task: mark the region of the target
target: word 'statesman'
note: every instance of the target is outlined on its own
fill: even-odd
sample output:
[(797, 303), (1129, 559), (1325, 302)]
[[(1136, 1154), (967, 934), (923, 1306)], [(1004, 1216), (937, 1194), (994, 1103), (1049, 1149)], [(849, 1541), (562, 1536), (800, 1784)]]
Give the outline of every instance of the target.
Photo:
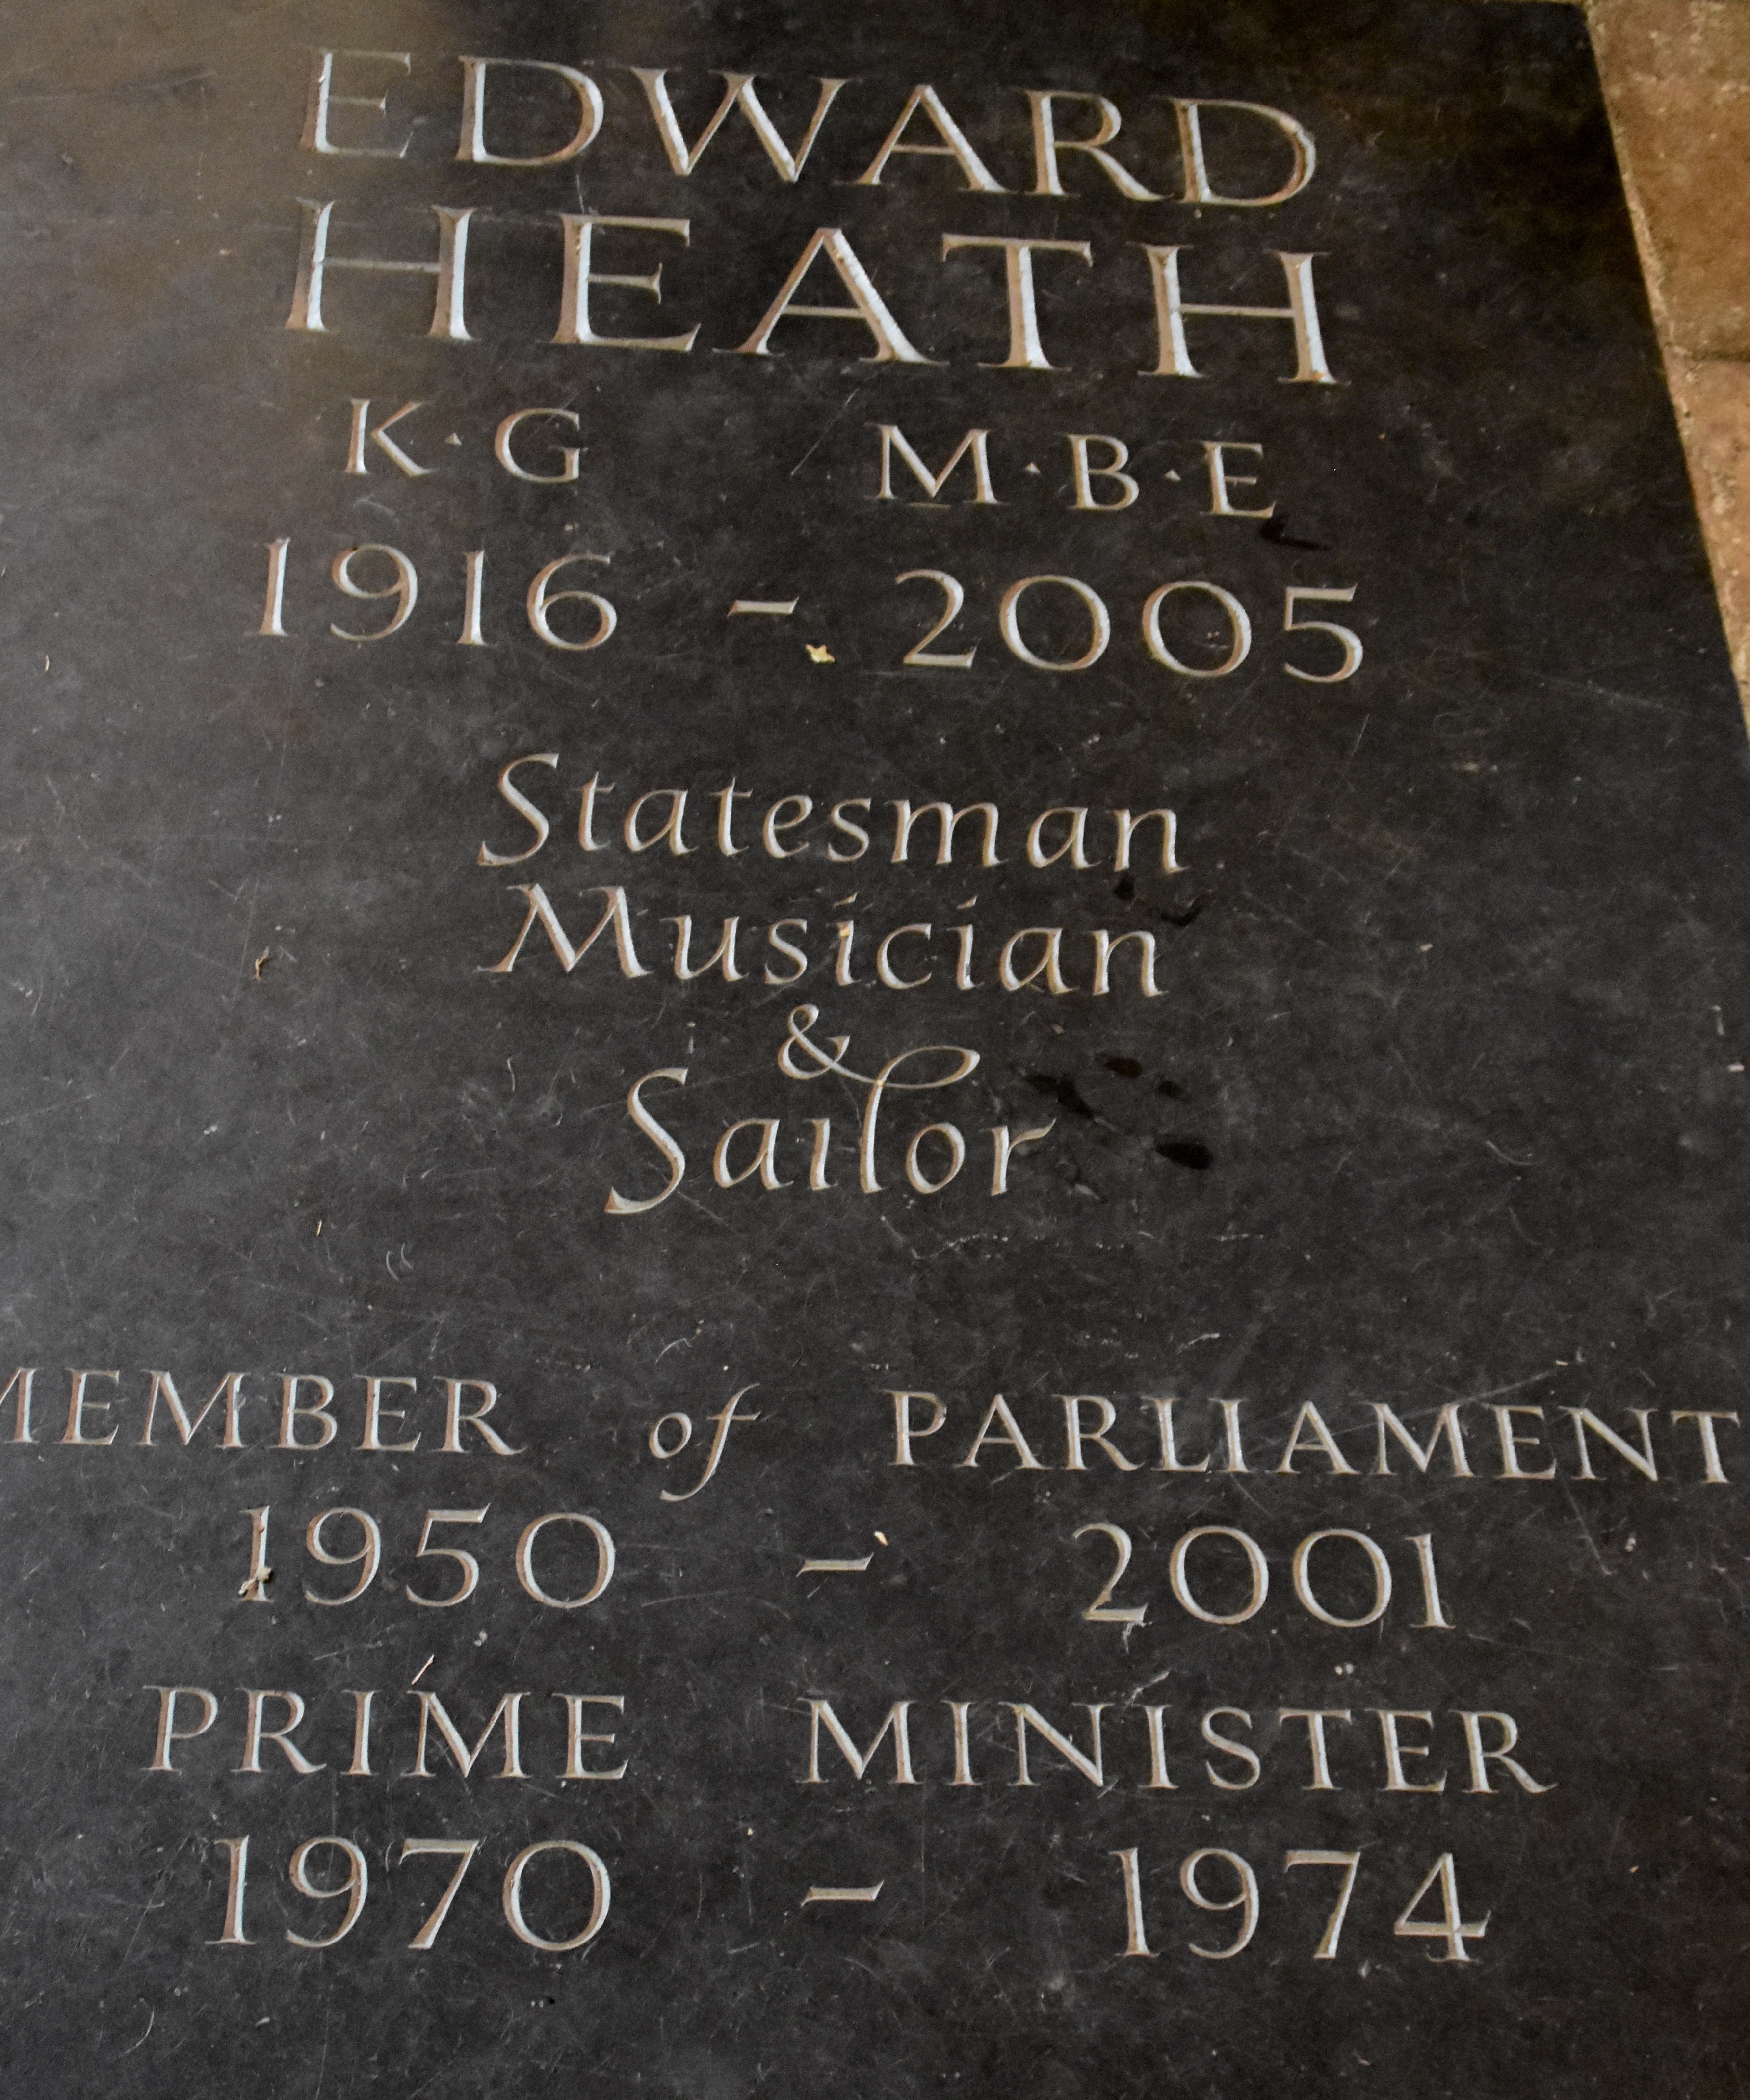
[[(893, 799), (883, 805), (893, 812), (891, 827), (873, 817), (874, 797), (845, 796), (822, 809), (808, 793), (787, 792), (772, 799), (757, 817), (735, 806), (755, 797), (734, 780), (696, 799), (715, 805), (715, 817), (687, 824), (691, 790), (666, 787), (641, 791), (630, 801), (617, 827), (610, 821), (597, 836), (605, 800), (622, 792), (596, 772), (580, 788), (576, 843), (584, 854), (624, 851), (637, 856), (660, 848), (679, 858), (702, 851), (732, 858), (750, 853), (789, 861), (818, 849), (835, 863), (855, 862), (868, 854), (878, 829), (894, 866), (911, 863), (914, 833), (919, 833), (919, 861), (938, 866), (952, 865), (963, 825), (968, 827), (971, 856), (981, 868), (1002, 865), (1007, 857), (998, 851), (1002, 814), (997, 803), (982, 800), (957, 807), (945, 800)], [(1175, 857), (1179, 821), (1170, 808), (1093, 810), (1087, 805), (1053, 805), (1034, 814), (1025, 831), (1021, 857), (1036, 870), (1060, 864), (1081, 872), (1109, 865), (1118, 873), (1131, 869), (1133, 850), (1155, 826), (1162, 872), (1184, 872)], [(561, 756), (550, 752), (520, 755), (500, 769), (497, 792), (535, 835), (519, 851), (500, 852), (482, 840), (475, 860), (483, 868), (518, 865), (536, 858), (552, 837), (553, 823), (513, 777), (522, 766), (536, 765), (558, 771)]]

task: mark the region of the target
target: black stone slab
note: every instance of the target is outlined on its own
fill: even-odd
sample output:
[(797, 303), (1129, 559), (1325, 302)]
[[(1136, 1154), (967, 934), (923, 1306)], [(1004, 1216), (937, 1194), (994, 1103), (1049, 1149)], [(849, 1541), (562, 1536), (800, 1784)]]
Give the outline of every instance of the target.
[[(4, 2090), (42, 2099), (503, 2095), (1736, 2095), (1743, 2022), (1747, 826), (1744, 739), (1580, 15), (1536, 5), (613, 7), (73, 4), (8, 11), (1, 174), (4, 1281)], [(602, 336), (694, 338), (687, 351), (564, 343), (563, 214), (671, 223), (594, 232), (588, 317)], [(1088, 244), (1035, 257), (1038, 357), (1013, 368), (1003, 253), (943, 236)], [(1319, 323), (1191, 314), (1179, 375), (1156, 322), (1175, 250), (1185, 302), (1281, 309), (1298, 285)], [(472, 212), (454, 302), (425, 274), (329, 271), (309, 329), (310, 258), (430, 260)], [(681, 174), (633, 68), (663, 68), (685, 158), (732, 73), (758, 83)], [(399, 598), (347, 597), (330, 567), (355, 547), (395, 548), (419, 586), (395, 633)], [(527, 167), (463, 160), (465, 55), (483, 71), (485, 150), (572, 156)], [(811, 239), (840, 230), (794, 298), (877, 317), (763, 320)], [(1029, 89), (1063, 140), (1106, 140), (1135, 196), (1084, 152), (1036, 165)], [(898, 802), (976, 810), (943, 866), (928, 814), (894, 860)], [(782, 178), (827, 77), (843, 78), (795, 183)], [(340, 572), (363, 591), (396, 580), (381, 550)], [(920, 82), (906, 148), (862, 182)]]

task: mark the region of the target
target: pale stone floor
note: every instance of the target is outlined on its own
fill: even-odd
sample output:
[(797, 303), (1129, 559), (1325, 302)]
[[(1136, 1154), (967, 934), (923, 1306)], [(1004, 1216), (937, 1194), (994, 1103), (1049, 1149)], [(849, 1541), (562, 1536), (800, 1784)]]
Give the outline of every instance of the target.
[(1584, 0), (1668, 373), (1740, 687), (1750, 715), (1750, 0)]

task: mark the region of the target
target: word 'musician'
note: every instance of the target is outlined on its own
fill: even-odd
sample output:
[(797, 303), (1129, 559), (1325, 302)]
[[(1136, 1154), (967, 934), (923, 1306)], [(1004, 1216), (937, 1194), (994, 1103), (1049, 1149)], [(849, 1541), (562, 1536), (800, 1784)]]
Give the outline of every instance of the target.
[[(744, 951), (740, 915), (721, 919), (715, 941), (707, 932), (695, 955), (693, 915), (685, 912), (662, 920), (675, 929), (672, 950), (672, 977), (685, 984), (720, 973), (722, 982), (781, 986), (797, 984), (812, 971), (831, 968), (833, 983), (840, 987), (871, 985), (897, 992), (920, 990), (937, 979), (961, 991), (996, 987), (1010, 995), (1030, 990), (1055, 996), (1111, 994), (1128, 948), (1137, 990), (1147, 999), (1163, 995), (1156, 977), (1157, 942), (1152, 931), (1033, 924), (996, 936), (994, 972), (981, 952), (975, 972), (976, 924), (909, 921), (871, 935), (853, 920), (827, 921), (812, 939), (809, 918), (786, 916), (765, 927), (765, 947)], [(574, 942), (543, 886), (537, 883), (511, 885), (511, 893), (523, 899), (522, 917), (509, 949), (496, 964), (481, 966), (482, 975), (505, 976), (513, 973), (537, 929), (565, 974), (569, 977), (605, 933), (611, 933), (620, 976), (631, 980), (655, 974), (640, 956), (633, 923), (637, 911), (622, 885), (601, 885), (589, 893), (606, 900), (592, 927)]]

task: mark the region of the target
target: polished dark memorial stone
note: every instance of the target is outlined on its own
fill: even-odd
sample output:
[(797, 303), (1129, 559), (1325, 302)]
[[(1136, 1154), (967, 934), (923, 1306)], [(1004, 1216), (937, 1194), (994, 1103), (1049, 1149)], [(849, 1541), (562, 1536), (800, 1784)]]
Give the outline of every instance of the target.
[(3, 1258), (5, 2092), (43, 2100), (600, 2094), (1729, 2096), (1744, 2024), (1745, 1105), (1750, 1096), (1750, 805), (1738, 707), (1580, 14), (1497, 4), (654, 6), (70, 4), (10, 12), (0, 185)]

